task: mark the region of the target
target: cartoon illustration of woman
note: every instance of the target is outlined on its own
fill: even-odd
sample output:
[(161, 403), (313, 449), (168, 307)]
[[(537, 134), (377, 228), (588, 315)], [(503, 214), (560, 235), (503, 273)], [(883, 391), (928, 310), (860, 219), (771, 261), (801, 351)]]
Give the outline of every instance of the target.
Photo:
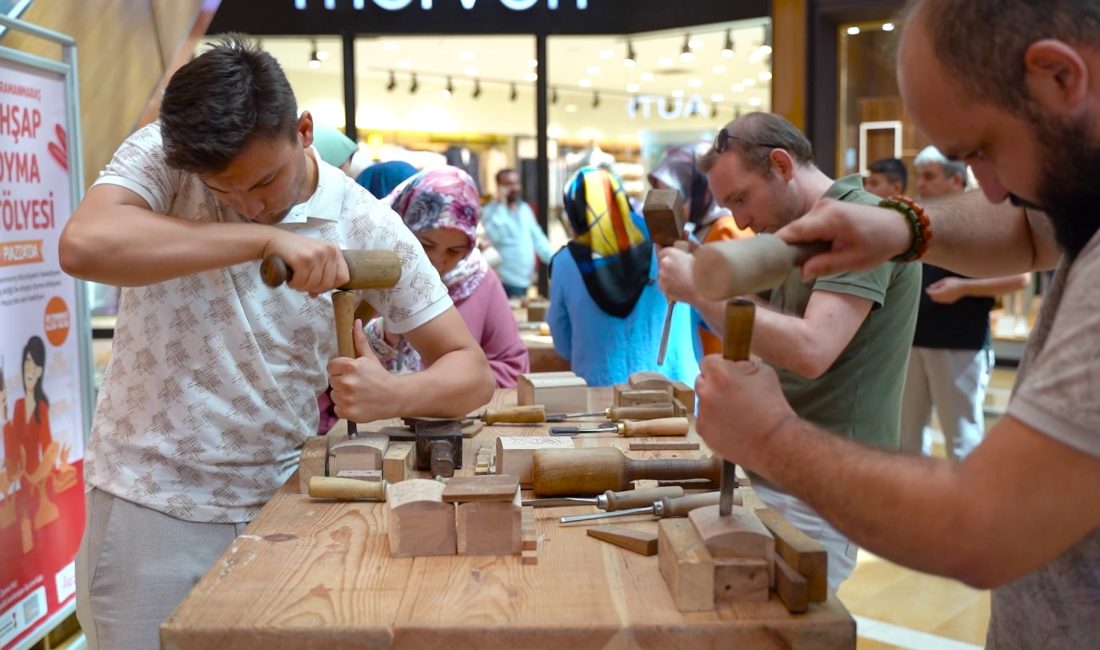
[(52, 439), (49, 421), (49, 402), (43, 388), (46, 350), (43, 340), (37, 336), (32, 336), (23, 350), (23, 381), (25, 396), (15, 402), (11, 420), (7, 419), (7, 402), (6, 389), (0, 389), (0, 422), (4, 436), (4, 480), (0, 481), (0, 488), (19, 481), (19, 486), (14, 495), (22, 538), (23, 552), (29, 552), (33, 546), (33, 530), (39, 530), (59, 518), (59, 508), (50, 500), (47, 481), (60, 452), (59, 446)]

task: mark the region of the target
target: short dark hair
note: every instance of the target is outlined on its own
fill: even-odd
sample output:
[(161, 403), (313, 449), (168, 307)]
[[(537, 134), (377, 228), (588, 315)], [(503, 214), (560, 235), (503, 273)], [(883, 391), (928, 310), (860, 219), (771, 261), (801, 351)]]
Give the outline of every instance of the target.
[(297, 104), (291, 86), (278, 62), (254, 42), (241, 34), (228, 34), (200, 55), (180, 68), (171, 78), (165, 90), (159, 114), (167, 165), (193, 173), (216, 173), (225, 169), (253, 139), (294, 138), (298, 120)]
[(505, 174), (517, 173), (515, 169), (511, 168), (501, 168), (495, 175), (495, 181), (499, 184), (502, 178)]
[(892, 182), (898, 182), (901, 184), (903, 193), (907, 186), (908, 176), (907, 170), (903, 162), (896, 158), (884, 158), (871, 163), (868, 167), (869, 173), (878, 173), (884, 175)]
[[(788, 152), (799, 165), (813, 165), (813, 153), (811, 144), (804, 134), (787, 119), (777, 114), (755, 111), (738, 117), (724, 127), (731, 137), (728, 148), (723, 153), (736, 150), (748, 168), (763, 175), (767, 174), (771, 164), (769, 154), (773, 148), (781, 148)], [(708, 174), (721, 155), (713, 146), (700, 160), (697, 166), (700, 172)]]
[(918, 12), (938, 59), (947, 74), (964, 88), (968, 96), (976, 100), (990, 103), (1019, 115), (1030, 115), (1031, 102), (1025, 81), (1024, 54), (1031, 44), (1042, 39), (1057, 39), (1073, 45), (1100, 46), (1100, 3), (1093, 0), (911, 0), (904, 14), (911, 17)]

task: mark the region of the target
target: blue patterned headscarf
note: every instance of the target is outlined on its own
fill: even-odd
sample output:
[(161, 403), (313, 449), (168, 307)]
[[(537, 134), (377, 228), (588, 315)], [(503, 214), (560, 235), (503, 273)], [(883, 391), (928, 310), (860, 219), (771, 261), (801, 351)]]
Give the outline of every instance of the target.
[(388, 161), (374, 164), (363, 170), (355, 180), (379, 200), (388, 195), (399, 185), (417, 172), (416, 168), (404, 161)]

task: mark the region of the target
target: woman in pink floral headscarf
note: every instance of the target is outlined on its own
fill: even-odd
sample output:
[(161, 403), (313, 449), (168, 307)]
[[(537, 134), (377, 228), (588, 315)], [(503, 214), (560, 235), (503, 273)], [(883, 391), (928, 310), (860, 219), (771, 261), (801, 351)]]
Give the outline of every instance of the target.
[[(518, 375), (529, 369), (528, 353), (519, 336), (518, 329), (500, 281), (490, 270), (476, 245), (476, 231), (480, 215), (480, 198), (475, 184), (468, 174), (455, 167), (447, 166), (420, 172), (405, 181), (384, 199), (402, 218), (421, 243), (431, 262), (439, 273), (467, 327), (484, 351), (499, 387), (515, 387)], [(366, 333), (374, 351), (383, 365), (391, 371), (418, 371), (423, 367), (419, 354), (403, 339), (386, 332), (381, 318), (374, 318), (367, 324)]]

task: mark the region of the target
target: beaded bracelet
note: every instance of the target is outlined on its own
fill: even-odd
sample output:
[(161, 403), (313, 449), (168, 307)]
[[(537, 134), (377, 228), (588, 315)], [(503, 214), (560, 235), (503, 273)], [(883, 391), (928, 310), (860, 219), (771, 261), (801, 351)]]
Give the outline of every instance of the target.
[(910, 247), (903, 253), (894, 257), (891, 261), (902, 262), (910, 262), (918, 260), (926, 253), (932, 236), (930, 222), (922, 207), (913, 200), (901, 195), (893, 195), (880, 201), (878, 206), (892, 209), (900, 213), (908, 222), (913, 235)]

